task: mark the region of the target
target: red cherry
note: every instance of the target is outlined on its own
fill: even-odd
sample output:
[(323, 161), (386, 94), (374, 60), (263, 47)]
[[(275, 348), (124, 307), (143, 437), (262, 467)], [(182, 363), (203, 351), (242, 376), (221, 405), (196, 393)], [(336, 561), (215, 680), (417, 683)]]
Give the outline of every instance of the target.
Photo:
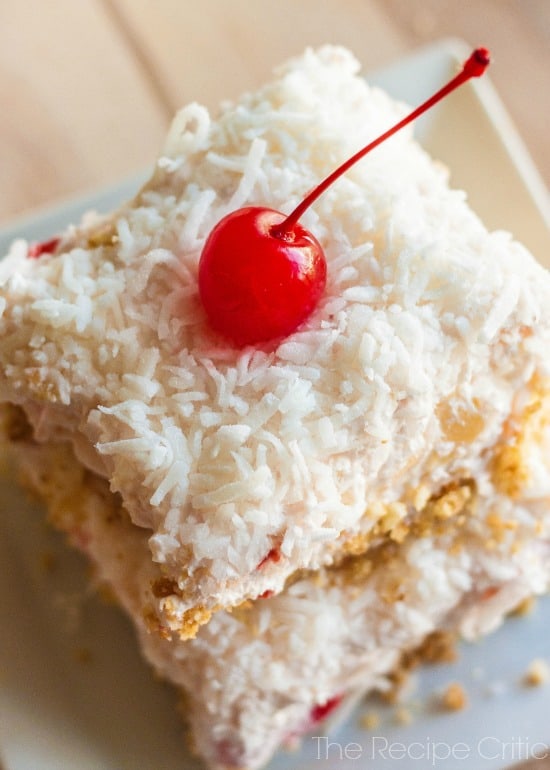
[(324, 702), (324, 703), (313, 706), (310, 713), (310, 721), (312, 725), (317, 723), (327, 718), (330, 714), (336, 710), (343, 700), (343, 695), (336, 695)]
[(28, 253), (28, 258), (38, 258), (44, 254), (51, 254), (56, 250), (61, 238), (55, 237), (47, 241), (34, 243), (29, 246)]
[(489, 50), (480, 47), (474, 51), (454, 78), (420, 106), (349, 159), (327, 177), (287, 216), (272, 209), (257, 207), (244, 208), (228, 214), (213, 229), (206, 241), (199, 261), (199, 292), (211, 325), (240, 346), (268, 340), (292, 333), (314, 310), (323, 292), (326, 281), (326, 260), (321, 246), (314, 236), (299, 224), (300, 217), (329, 186), (365, 155), (406, 125), (411, 122), (469, 79), (483, 74), (490, 62)]
[(326, 279), (326, 264), (322, 248), (314, 236), (298, 224), (279, 234), (275, 229), (284, 221), (284, 215), (270, 209), (255, 207), (248, 207), (231, 213), (220, 221), (209, 235), (203, 250), (199, 266), (199, 288), (202, 300), (212, 326), (241, 345), (259, 342), (289, 334), (297, 328), (312, 312), (324, 290)]
[(277, 548), (271, 548), (269, 552), (263, 558), (256, 567), (256, 569), (260, 569), (266, 564), (271, 562), (273, 563), (277, 563), (281, 560), (282, 556), (280, 550)]

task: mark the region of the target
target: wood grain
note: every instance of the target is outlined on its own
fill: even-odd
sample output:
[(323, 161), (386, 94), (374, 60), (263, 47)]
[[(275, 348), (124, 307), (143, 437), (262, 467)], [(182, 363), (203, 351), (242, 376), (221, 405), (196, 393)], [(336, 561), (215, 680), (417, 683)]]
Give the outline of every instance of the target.
[(491, 49), (494, 59), (490, 75), (546, 182), (550, 187), (550, 148), (548, 126), (550, 119), (550, 0), (435, 0), (423, 0), (417, 3), (406, 0), (377, 0), (386, 21), (391, 20), (406, 39), (408, 47), (414, 47), (442, 37), (460, 37), (473, 45), (482, 44)]
[(148, 82), (142, 78), (102, 5), (94, 0), (50, 0), (18, 0), (12, 3), (0, 3), (0, 103), (3, 107), (0, 131), (0, 218), (5, 220), (14, 214), (56, 198), (117, 180), (153, 158), (165, 127), (166, 119)]
[(417, 47), (445, 36), (460, 37), (472, 43), (482, 42), (493, 49), (495, 61), (491, 75), (546, 180), (550, 185), (550, 155), (547, 151), (547, 124), (550, 117), (550, 0), (303, 0), (153, 0), (21, 0), (0, 3), (0, 182), (0, 221), (61, 197), (111, 183), (152, 163), (172, 111), (188, 100), (198, 100), (213, 108), (222, 98), (231, 98), (261, 82), (278, 62), (310, 45), (332, 42), (351, 46), (367, 69), (382, 66)]
[(264, 80), (278, 63), (290, 56), (300, 53), (304, 48), (329, 42), (347, 45), (359, 55), (365, 67), (377, 66), (390, 61), (403, 51), (404, 45), (401, 31), (373, 0), (264, 0), (257, 2), (250, 0), (201, 0), (199, 4), (183, 3), (179, 0), (109, 0), (139, 41), (139, 45), (160, 75), (164, 90), (173, 108), (194, 99), (213, 109), (223, 98), (233, 98), (243, 91), (255, 87)]

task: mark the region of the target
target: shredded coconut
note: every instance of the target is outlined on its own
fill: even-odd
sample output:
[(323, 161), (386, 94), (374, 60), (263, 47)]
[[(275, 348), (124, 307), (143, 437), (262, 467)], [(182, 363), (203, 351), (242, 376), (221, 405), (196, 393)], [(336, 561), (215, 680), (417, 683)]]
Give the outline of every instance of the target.
[[(108, 220), (66, 233), (59, 254), (28, 261), (26, 245), (16, 242), (2, 266), (0, 297), (0, 399), (22, 403), (42, 440), (62, 436), (72, 440), (79, 457), (109, 479), (112, 490), (119, 492), (134, 523), (148, 530), (152, 555), (181, 592), (173, 614), (175, 627), (193, 606), (229, 606), (268, 590), (278, 592), (291, 572), (331, 562), (350, 538), (373, 530), (375, 504), (406, 500), (423, 484), (433, 493), (450, 482), (480, 474), (512, 411), (518, 394), (548, 372), (550, 285), (548, 275), (521, 246), (502, 234), (489, 234), (466, 204), (462, 193), (448, 189), (446, 173), (414, 142), (409, 131), (400, 132), (337, 182), (302, 219), (322, 244), (328, 260), (328, 290), (311, 318), (290, 337), (255, 349), (236, 349), (210, 331), (197, 292), (197, 266), (202, 244), (215, 223), (233, 206), (259, 204), (288, 212), (315, 183), (403, 114), (403, 107), (357, 76), (358, 64), (344, 49), (325, 47), (286, 64), (271, 83), (225, 107), (215, 122), (200, 105), (189, 105), (176, 116), (152, 180), (129, 205)], [(268, 553), (280, 546), (282, 558), (257, 569)]]

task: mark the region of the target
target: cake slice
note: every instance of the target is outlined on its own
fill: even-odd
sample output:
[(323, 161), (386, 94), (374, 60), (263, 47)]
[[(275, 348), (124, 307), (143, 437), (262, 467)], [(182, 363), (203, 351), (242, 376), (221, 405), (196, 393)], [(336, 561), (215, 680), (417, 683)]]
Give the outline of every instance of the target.
[(111, 493), (105, 480), (77, 466), (68, 445), (37, 445), (11, 418), (12, 448), (27, 486), (47, 502), (52, 523), (67, 534), (71, 542), (91, 559), (95, 584), (107, 588), (134, 621), (144, 656), (161, 675), (183, 692), (182, 711), (191, 728), (191, 744), (213, 770), (256, 769), (266, 762), (279, 745), (306, 733), (326, 736), (326, 727), (318, 724), (343, 703), (373, 689), (387, 689), (390, 675), (398, 673), (404, 653), (440, 644), (442, 635), (459, 635), (472, 640), (494, 629), (508, 612), (529, 595), (545, 593), (550, 587), (550, 514), (548, 499), (540, 499), (532, 486), (515, 502), (497, 490), (488, 474), (448, 487), (418, 510), (416, 525), (405, 534), (397, 530), (365, 555), (346, 557), (338, 566), (295, 575), (278, 596), (260, 598), (229, 611), (221, 611), (189, 641), (151, 632), (150, 615), (144, 606), (151, 582), (162, 581), (161, 569), (150, 560), (146, 531), (132, 524), (118, 496)]
[(163, 637), (191, 638), (213, 613), (269, 593), (277, 594), (303, 570), (317, 570), (414, 530), (420, 510), (446, 490), (487, 478), (512, 506), (529, 487), (534, 498), (546, 499), (550, 482), (542, 427), (527, 437), (523, 416), (531, 403), (543, 426), (548, 382), (547, 350), (550, 332), (550, 280), (546, 271), (505, 232), (488, 233), (459, 192), (449, 189), (446, 171), (423, 151), (406, 130), (391, 139), (334, 185), (302, 219), (324, 248), (328, 263), (327, 289), (314, 313), (293, 335), (259, 345), (238, 347), (211, 329), (197, 292), (197, 263), (206, 237), (224, 215), (243, 205), (259, 204), (287, 212), (339, 163), (402, 116), (404, 108), (357, 76), (358, 64), (344, 49), (326, 47), (285, 64), (271, 83), (223, 109), (215, 121), (199, 105), (189, 105), (177, 115), (152, 178), (132, 202), (104, 220), (90, 220), (40, 247), (17, 241), (0, 267), (0, 400), (22, 407), (39, 444), (70, 442), (78, 463), (107, 481), (148, 547), (143, 570), (155, 576), (142, 589), (149, 625)]

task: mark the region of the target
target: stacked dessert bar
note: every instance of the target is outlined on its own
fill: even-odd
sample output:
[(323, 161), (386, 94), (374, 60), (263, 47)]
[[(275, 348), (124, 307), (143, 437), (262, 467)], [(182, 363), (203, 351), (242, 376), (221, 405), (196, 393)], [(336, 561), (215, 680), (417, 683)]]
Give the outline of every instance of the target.
[(550, 339), (550, 277), (507, 232), (489, 233), (468, 206), (463, 193), (449, 188), (446, 170), (419, 147), (409, 130), (398, 133), (338, 181), (303, 218), (327, 257), (327, 287), (315, 311), (296, 331), (283, 338), (242, 347), (211, 328), (198, 294), (197, 269), (204, 241), (221, 217), (242, 206), (263, 205), (288, 213), (328, 172), (403, 116), (405, 108), (359, 78), (356, 60), (342, 48), (326, 47), (286, 63), (266, 86), (224, 107), (215, 121), (196, 103), (178, 112), (151, 179), (130, 203), (106, 218), (90, 217), (42, 246), (16, 241), (0, 266), (0, 386), (5, 444), (17, 460), (24, 482), (47, 502), (51, 521), (94, 563), (96, 579), (108, 586), (135, 623), (144, 655), (161, 674), (183, 690), (196, 748), (212, 768), (258, 768), (280, 743), (309, 729), (348, 696), (380, 686), (406, 653), (436, 629), (472, 637), (491, 631), (522, 598), (548, 590), (550, 577), (549, 369), (545, 353)]

